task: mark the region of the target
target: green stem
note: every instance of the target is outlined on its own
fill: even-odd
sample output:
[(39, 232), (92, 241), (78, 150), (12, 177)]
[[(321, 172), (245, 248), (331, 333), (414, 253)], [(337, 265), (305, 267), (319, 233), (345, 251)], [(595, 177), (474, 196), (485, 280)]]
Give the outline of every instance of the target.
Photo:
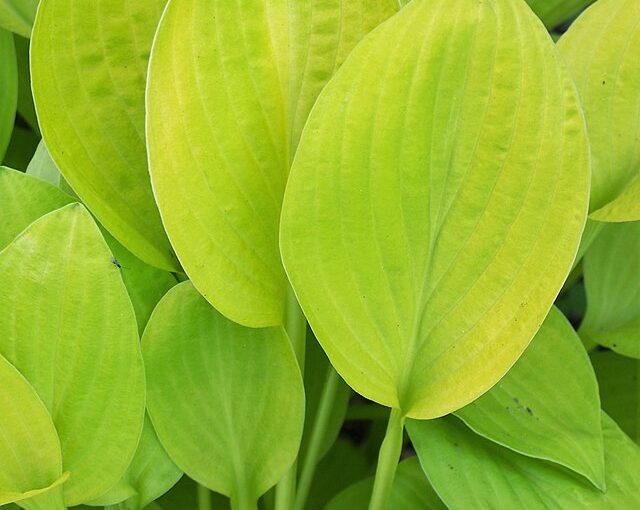
[(322, 451), (323, 444), (328, 426), (331, 418), (331, 412), (335, 404), (340, 386), (340, 379), (334, 368), (330, 365), (328, 369), (326, 378), (318, 406), (318, 410), (312, 426), (308, 449), (302, 466), (294, 508), (296, 510), (304, 510), (307, 500), (309, 492)]
[(206, 487), (202, 485), (198, 484), (197, 487), (197, 500), (198, 510), (211, 510), (211, 494), (210, 490)]
[(258, 510), (258, 502), (251, 494), (246, 491), (241, 491), (236, 495), (231, 496), (231, 506), (232, 510)]
[(380, 449), (374, 483), (372, 495), (369, 506), (369, 510), (385, 510), (393, 483), (402, 448), (405, 417), (401, 410), (393, 408), (391, 411), (385, 436)]
[[(306, 320), (291, 286), (289, 288), (285, 309), (284, 318), (284, 326), (290, 340), (298, 362), (301, 374), (304, 374), (305, 354), (306, 324)], [(288, 471), (276, 486), (275, 506), (275, 510), (292, 510), (296, 496), (297, 461), (294, 462)]]

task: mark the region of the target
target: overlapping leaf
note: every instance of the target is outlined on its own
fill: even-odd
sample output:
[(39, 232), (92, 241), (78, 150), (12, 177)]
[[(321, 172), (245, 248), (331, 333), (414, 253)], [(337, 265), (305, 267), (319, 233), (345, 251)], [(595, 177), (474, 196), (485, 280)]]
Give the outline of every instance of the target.
[(18, 82), (15, 49), (13, 35), (9, 32), (0, 28), (0, 91), (3, 91), (0, 95), (0, 162), (3, 160), (13, 129), (17, 104), (17, 94)]
[(39, 1), (40, 0), (0, 0), (0, 28), (2, 28), (20, 35), (29, 39)]
[(457, 0), (414, 1), (365, 39), (354, 51), (318, 99), (302, 137), (286, 191), (281, 229), (281, 247), (286, 269), (309, 322), (336, 369), (351, 386), (366, 397), (419, 418), (434, 418), (471, 402), (499, 380), (520, 355), (544, 319), (571, 266), (585, 221), (588, 186), (588, 151), (578, 99), (548, 36), (531, 11), (519, 2)]
[(33, 386), (51, 414), (60, 438), (64, 470), (72, 474), (64, 486), (64, 498), (67, 505), (79, 504), (101, 495), (122, 476), (135, 451), (142, 426), (144, 407), (144, 377), (140, 349), (133, 310), (120, 276), (111, 261), (111, 254), (90, 215), (80, 204), (70, 204), (37, 220), (0, 253), (0, 307), (4, 310), (0, 317), (0, 353), (16, 366)]
[(160, 0), (130, 2), (125, 0), (43, 0), (39, 8), (31, 45), (31, 65), (34, 99), (43, 136), (54, 160), (75, 191), (103, 225), (123, 244), (137, 256), (148, 263), (166, 270), (177, 270), (179, 266), (166, 237), (154, 200), (148, 176), (144, 136), (144, 96), (147, 62), (155, 28), (165, 2)]
[(568, 18), (593, 2), (595, 0), (527, 0), (527, 2), (535, 13), (536, 13), (548, 28), (553, 28)]
[(579, 92), (584, 110), (590, 139), (593, 164), (592, 188), (590, 209), (592, 218), (601, 221), (621, 221), (640, 220), (640, 111), (640, 3), (636, 0), (599, 0), (574, 22), (567, 33), (562, 37), (558, 45), (568, 65)]
[(318, 0), (298, 2), (252, 0), (230, 4), (225, 0), (172, 0), (159, 27), (152, 54), (147, 95), (147, 134), (153, 187), (167, 231), (187, 274), (204, 297), (230, 319), (253, 328), (281, 324), (287, 287), (278, 249), (278, 226), (282, 196), (298, 138), (316, 96), (352, 48), (367, 32), (398, 9), (394, 0)]
[(177, 465), (198, 482), (216, 491), (229, 496), (242, 508), (249, 508), (266, 490), (277, 482), (294, 460), (299, 446), (304, 416), (304, 396), (301, 377), (289, 340), (281, 327), (258, 329), (246, 328), (226, 319), (208, 304), (195, 290), (190, 282), (185, 282), (170, 290), (157, 306), (144, 332), (143, 347), (148, 383), (148, 410), (161, 442)]

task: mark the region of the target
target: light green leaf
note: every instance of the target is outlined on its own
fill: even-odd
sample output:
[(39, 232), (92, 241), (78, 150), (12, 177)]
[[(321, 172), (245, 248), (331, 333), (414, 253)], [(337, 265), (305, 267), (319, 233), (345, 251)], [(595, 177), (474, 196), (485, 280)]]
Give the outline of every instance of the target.
[(600, 422), (601, 416), (597, 382), (590, 361), (578, 336), (560, 311), (554, 307), (526, 351), (506, 375), (488, 392), (456, 413), (471, 429), (485, 437), (525, 455), (553, 461), (569, 468), (585, 476), (597, 486), (604, 489), (605, 480), (603, 442)]
[(527, 2), (532, 9), (544, 23), (549, 28), (553, 28), (565, 21), (572, 15), (576, 13), (593, 2), (595, 0), (527, 0)]
[(595, 351), (590, 354), (598, 380), (602, 407), (630, 437), (640, 444), (640, 360), (632, 359), (622, 356), (610, 351)]
[(171, 0), (162, 19), (152, 51), (147, 92), (147, 136), (153, 189), (168, 233), (187, 274), (204, 297), (230, 319), (250, 327), (281, 325), (287, 288), (278, 248), (278, 226), (282, 197), (291, 160), (307, 115), (318, 94), (351, 49), (364, 35), (398, 8), (395, 0), (316, 0), (304, 2), (250, 0), (231, 5), (225, 0)]
[(64, 470), (72, 474), (64, 486), (65, 503), (69, 506), (90, 500), (102, 494), (120, 478), (132, 459), (142, 427), (144, 407), (144, 375), (134, 313), (118, 271), (111, 262), (111, 255), (97, 227), (84, 207), (78, 204), (70, 204), (35, 221), (0, 253), (0, 309), (0, 351), (32, 384), (50, 412), (60, 438)]
[(640, 221), (622, 223), (606, 224), (585, 255), (583, 266), (584, 280), (587, 299), (587, 310), (583, 321), (580, 326), (579, 333), (586, 340), (606, 346), (624, 355), (640, 358)]
[(568, 65), (579, 92), (585, 114), (591, 145), (593, 169), (590, 211), (593, 219), (601, 221), (621, 221), (640, 220), (640, 115), (640, 26), (640, 3), (636, 0), (599, 0), (574, 22), (568, 31), (559, 41), (558, 46)]
[(0, 460), (0, 505), (50, 492), (51, 508), (63, 508), (62, 491), (59, 485), (68, 478), (68, 473), (63, 475), (60, 444), (56, 430), (47, 409), (32, 387), (20, 373), (4, 357), (0, 356), (0, 432)]
[(498, 381), (520, 356), (541, 324), (572, 265), (585, 221), (589, 181), (587, 143), (577, 98), (547, 33), (525, 4), (508, 0), (413, 1), (371, 34), (355, 50), (321, 94), (306, 125), (286, 190), (281, 229), (281, 248), (286, 269), (308, 321), (337, 371), (355, 390), (370, 399), (421, 419), (441, 416), (471, 402)]
[(49, 153), (43, 140), (41, 140), (26, 170), (26, 174), (31, 175), (47, 182), (58, 188), (61, 188), (61, 184), (64, 180)]
[(599, 491), (581, 477), (544, 461), (523, 456), (476, 435), (460, 421), (453, 417), (446, 417), (439, 420), (423, 421), (408, 420), (407, 428), (423, 468), (433, 486), (447, 506), (452, 510), (481, 509), (534, 509), (593, 510), (632, 509), (640, 506), (640, 493), (637, 489), (637, 474), (640, 470), (640, 449), (617, 426), (609, 417), (603, 414), (602, 421), (605, 449), (606, 477), (606, 492)]
[(15, 116), (17, 105), (18, 83), (17, 67), (14, 40), (13, 35), (9, 32), (0, 28), (0, 91), (3, 91), (0, 95), (0, 163), (3, 159), (13, 132)]
[(75, 201), (75, 199), (46, 182), (18, 171), (4, 167), (0, 167), (0, 204), (2, 204), (2, 214), (0, 214), (0, 251), (4, 248), (22, 231), (33, 222), (45, 214)]
[(29, 39), (39, 1), (40, 0), (0, 0), (0, 27), (20, 35)]
[(192, 478), (211, 489), (231, 497), (241, 504), (254, 504), (260, 495), (277, 482), (293, 462), (299, 447), (304, 417), (304, 396), (300, 372), (288, 338), (281, 327), (254, 329), (243, 327), (226, 319), (208, 304), (195, 290), (190, 282), (183, 282), (169, 291), (154, 310), (143, 337), (143, 348), (148, 385), (148, 411), (160, 440), (174, 462)]
[[(445, 510), (446, 508), (427, 480), (416, 457), (412, 457), (401, 462), (398, 466), (387, 508), (392, 509), (415, 510)], [(351, 486), (338, 495), (326, 506), (324, 510), (367, 510), (373, 485), (373, 478), (368, 478)]]
[(179, 266), (164, 232), (151, 189), (147, 168), (144, 135), (144, 95), (147, 64), (154, 31), (166, 0), (129, 1), (121, 0), (42, 0), (33, 32), (31, 47), (31, 68), (34, 98), (43, 136), (53, 159), (78, 195), (104, 226), (123, 244), (137, 256), (148, 263), (166, 270), (178, 270)]

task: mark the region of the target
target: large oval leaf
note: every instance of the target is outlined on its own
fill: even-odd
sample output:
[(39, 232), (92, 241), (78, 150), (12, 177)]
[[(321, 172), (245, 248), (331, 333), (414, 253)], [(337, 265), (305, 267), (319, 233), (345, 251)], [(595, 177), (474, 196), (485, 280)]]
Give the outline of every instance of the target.
[(304, 417), (304, 396), (300, 372), (288, 338), (281, 327), (258, 329), (246, 328), (226, 319), (208, 304), (195, 290), (189, 281), (170, 289), (154, 311), (143, 336), (143, 349), (148, 381), (148, 410), (160, 440), (175, 463), (196, 481), (243, 504), (255, 503), (260, 495), (277, 482), (294, 460), (299, 447)]
[(181, 262), (196, 288), (224, 315), (237, 322), (254, 328), (281, 324), (287, 287), (278, 249), (278, 225), (282, 198), (291, 159), (299, 136), (315, 97), (357, 41), (398, 7), (393, 0), (317, 0), (306, 2), (283, 2), (279, 0), (249, 0), (231, 5), (225, 0), (172, 0), (161, 22), (153, 48), (147, 94), (147, 132), (152, 183), (165, 226)]
[(11, 137), (14, 125), (17, 103), (18, 82), (16, 56), (13, 35), (9, 32), (0, 28), (0, 89), (2, 93), (0, 96), (0, 163), (3, 159)]
[(583, 321), (580, 326), (579, 333), (586, 340), (606, 346), (624, 355), (640, 358), (640, 221), (615, 224), (607, 224), (593, 242), (585, 255), (583, 265), (585, 287), (587, 298), (587, 310)]
[(576, 21), (558, 43), (559, 48), (566, 60), (579, 92), (585, 114), (591, 145), (593, 168), (591, 199), (591, 218), (602, 221), (619, 221), (640, 220), (640, 104), (640, 23), (640, 3), (636, 0), (599, 0)]
[(419, 418), (436, 418), (469, 403), (498, 381), (518, 358), (542, 322), (570, 268), (585, 220), (588, 188), (588, 149), (578, 102), (549, 37), (533, 14), (521, 3), (504, 0), (476, 1), (416, 0), (362, 41), (320, 96), (306, 126), (292, 170), (283, 207), (281, 246), (285, 267), (308, 320), (336, 369), (354, 389), (371, 399)]
[(177, 270), (179, 266), (164, 232), (154, 200), (148, 176), (144, 137), (144, 96), (147, 62), (155, 28), (165, 2), (160, 0), (130, 2), (125, 0), (42, 0), (34, 27), (31, 48), (31, 67), (34, 99), (43, 136), (54, 161), (81, 199), (112, 234), (137, 256), (148, 263), (167, 270)]
[(530, 509), (595, 510), (632, 509), (640, 506), (637, 475), (640, 470), (640, 448), (631, 441), (608, 416), (603, 414), (602, 424), (604, 436), (606, 472), (606, 492), (596, 489), (585, 480), (552, 464), (520, 455), (476, 435), (461, 422), (453, 417), (421, 422), (409, 420), (407, 428), (423, 468), (436, 491), (451, 510), (484, 509)]
[(50, 412), (59, 435), (62, 449), (63, 468), (72, 474), (64, 486), (65, 504), (75, 505), (95, 498), (115, 484), (127, 467), (135, 451), (142, 426), (144, 406), (144, 375), (134, 313), (120, 276), (111, 261), (112, 257), (97, 227), (86, 210), (80, 204), (70, 204), (37, 220), (0, 253), (0, 309), (0, 353), (19, 369), (34, 387)]
[(0, 0), (0, 27), (20, 35), (26, 38), (30, 37), (32, 27), (39, 1), (40, 0)]
[(60, 444), (56, 430), (48, 411), (32, 387), (24, 378), (4, 357), (0, 355), (0, 432), (0, 457), (3, 461), (0, 465), (0, 505), (35, 496), (48, 499), (51, 509), (64, 508), (60, 483), (68, 478), (68, 472), (63, 477)]
[(604, 489), (605, 479), (600, 405), (597, 382), (590, 361), (578, 336), (560, 311), (553, 307), (544, 323), (523, 355), (505, 376), (488, 392), (456, 413), (469, 427), (481, 435), (521, 453), (559, 463), (585, 476), (597, 486)]

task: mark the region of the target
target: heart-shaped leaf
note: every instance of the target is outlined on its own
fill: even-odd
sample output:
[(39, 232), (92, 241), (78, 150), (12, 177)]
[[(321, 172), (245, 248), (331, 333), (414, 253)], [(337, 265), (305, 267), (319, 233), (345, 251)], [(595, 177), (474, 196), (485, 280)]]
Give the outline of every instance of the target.
[(525, 4), (508, 0), (415, 0), (362, 41), (321, 94), (305, 128), (286, 191), (281, 228), (281, 248), (285, 266), (305, 315), (337, 371), (354, 389), (366, 397), (417, 418), (434, 418), (448, 413), (474, 400), (499, 380), (520, 356), (541, 324), (572, 265), (585, 220), (589, 182), (587, 141), (577, 98), (548, 34)]
[(230, 4), (225, 0), (172, 0), (162, 18), (152, 52), (147, 93), (147, 132), (152, 183), (165, 226), (186, 273), (203, 296), (227, 317), (249, 327), (281, 325), (288, 286), (278, 251), (278, 226), (282, 198), (291, 159), (305, 121), (317, 95), (359, 39), (398, 8), (394, 0), (333, 0), (298, 2), (251, 0)]
[(64, 470), (72, 474), (64, 486), (65, 503), (69, 506), (79, 504), (97, 497), (117, 482), (129, 464), (136, 448), (142, 426), (144, 407), (144, 375), (134, 313), (121, 278), (111, 261), (112, 256), (91, 216), (80, 204), (71, 204), (44, 216), (32, 224), (0, 253), (0, 309), (0, 351), (32, 384), (49, 411), (60, 437)]
[(10, 140), (14, 125), (17, 102), (18, 79), (14, 40), (13, 35), (9, 32), (0, 28), (0, 89), (2, 92), (0, 95), (0, 161), (4, 160), (3, 159)]
[(148, 410), (159, 439), (175, 463), (192, 478), (211, 489), (231, 497), (242, 508), (250, 508), (264, 492), (278, 481), (293, 462), (299, 447), (304, 417), (304, 395), (300, 373), (291, 345), (282, 327), (258, 329), (246, 328), (230, 321), (216, 311), (203, 299), (188, 281), (170, 290), (154, 310), (143, 336), (143, 348), (148, 384)]
[(640, 23), (640, 3), (636, 0), (599, 0), (574, 22), (559, 42), (558, 46), (566, 61), (578, 89), (585, 114), (591, 147), (592, 162), (591, 218), (602, 221), (621, 221), (640, 220), (640, 110)]
[(0, 27), (20, 35), (26, 38), (30, 37), (31, 32), (39, 0), (0, 0)]
[(53, 159), (78, 195), (104, 226), (123, 244), (137, 256), (148, 263), (166, 270), (178, 270), (179, 266), (164, 232), (151, 189), (147, 167), (144, 132), (144, 95), (147, 64), (155, 28), (166, 0), (151, 0), (131, 2), (124, 0), (41, 0), (31, 42), (31, 68), (34, 98), (42, 133)]

